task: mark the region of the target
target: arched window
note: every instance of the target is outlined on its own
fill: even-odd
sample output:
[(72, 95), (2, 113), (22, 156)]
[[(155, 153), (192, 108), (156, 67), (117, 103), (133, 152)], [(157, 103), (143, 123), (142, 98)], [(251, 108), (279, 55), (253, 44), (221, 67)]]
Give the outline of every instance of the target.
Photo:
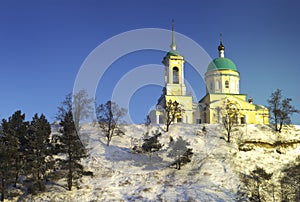
[(227, 79), (225, 82), (225, 88), (229, 88), (229, 81)]
[(173, 70), (173, 82), (174, 84), (178, 84), (179, 82), (179, 71), (178, 67), (174, 67)]

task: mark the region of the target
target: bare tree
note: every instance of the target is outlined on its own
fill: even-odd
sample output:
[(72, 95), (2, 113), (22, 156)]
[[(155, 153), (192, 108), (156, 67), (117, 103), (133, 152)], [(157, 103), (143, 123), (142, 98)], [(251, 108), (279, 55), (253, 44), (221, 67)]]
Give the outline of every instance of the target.
[(166, 118), (166, 123), (165, 121), (166, 126), (166, 130), (168, 133), (169, 127), (175, 120), (175, 118), (178, 118), (182, 116), (183, 110), (180, 105), (176, 100), (173, 103), (170, 99), (166, 104), (165, 108)]
[(237, 118), (238, 120), (239, 111), (236, 104), (227, 100), (226, 99), (224, 107), (222, 111), (222, 123), (226, 131), (227, 135), (227, 142), (230, 142), (231, 133), (234, 126), (238, 123)]
[(121, 108), (115, 103), (111, 101), (107, 101), (105, 104), (101, 104), (96, 108), (97, 119), (100, 127), (105, 134), (105, 136), (107, 139), (107, 145), (108, 147), (110, 143), (113, 136), (121, 133), (119, 126), (123, 118), (127, 112), (127, 110), (123, 108)]
[(80, 91), (73, 95), (72, 94), (72, 93), (67, 94), (64, 101), (62, 102), (61, 106), (58, 107), (58, 112), (56, 115), (56, 119), (59, 120), (63, 120), (66, 115), (69, 111), (72, 111), (74, 120), (75, 127), (79, 132), (80, 128), (80, 121), (90, 118), (90, 116), (92, 109), (93, 99), (88, 97), (88, 93), (84, 90), (80, 90)]
[(275, 129), (276, 131), (281, 132), (282, 128), (284, 124), (291, 124), (291, 120), (290, 118), (293, 113), (300, 113), (300, 111), (295, 108), (295, 107), (291, 105), (292, 99), (290, 98), (286, 98), (282, 100), (282, 90), (278, 89), (276, 91), (271, 94), (270, 99), (267, 100), (268, 104), (269, 102), (269, 107), (268, 107), (271, 113), (271, 119), (275, 120), (274, 121)]
[(66, 95), (65, 99), (58, 108), (58, 111), (56, 115), (56, 119), (60, 121), (64, 120), (65, 116), (70, 112), (72, 112), (72, 116), (74, 120), (74, 123), (77, 134), (80, 138), (84, 145), (87, 146), (88, 138), (89, 137), (83, 137), (83, 134), (80, 133), (80, 122), (81, 122), (89, 118), (91, 114), (92, 110), (93, 99), (88, 97), (88, 93), (84, 90), (80, 90), (80, 91), (73, 95), (70, 93)]
[(279, 117), (281, 105), (282, 94), (282, 90), (278, 89), (276, 91), (271, 94), (270, 99), (269, 99), (266, 101), (270, 104), (269, 105), (268, 107), (271, 113), (271, 119), (273, 119), (274, 120), (275, 128), (276, 131), (279, 131), (278, 123), (279, 121)]

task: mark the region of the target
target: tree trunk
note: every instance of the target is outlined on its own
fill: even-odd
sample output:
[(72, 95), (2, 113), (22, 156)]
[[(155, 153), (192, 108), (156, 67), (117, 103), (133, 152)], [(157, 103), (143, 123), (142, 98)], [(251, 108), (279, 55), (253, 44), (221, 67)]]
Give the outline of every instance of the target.
[(257, 186), (258, 194), (258, 202), (261, 202), (260, 193), (260, 187), (259, 182)]
[[(107, 146), (109, 146), (111, 141), (112, 137), (111, 131), (108, 131), (107, 138)], [(110, 128), (110, 130), (111, 130), (111, 129)]]
[(227, 142), (230, 143), (230, 131), (228, 131), (227, 134)]
[(280, 125), (278, 131), (280, 134), (282, 129), (283, 123), (284, 122), (280, 122)]
[(70, 152), (69, 154), (69, 159), (68, 164), (69, 162), (68, 168), (69, 166), (69, 170), (68, 173), (69, 171), (68, 176), (68, 188), (70, 192), (72, 189), (72, 182), (73, 174), (72, 159)]
[(275, 126), (275, 131), (280, 131), (278, 129), (278, 125), (277, 116), (278, 115), (274, 114), (274, 120), (275, 124), (274, 122)]
[(182, 169), (181, 168), (181, 156), (179, 155), (178, 159), (177, 163), (178, 161), (178, 170)]
[(169, 128), (169, 124), (167, 122), (166, 128), (166, 132), (168, 132)]
[(1, 199), (0, 200), (3, 201), (4, 201), (4, 196), (5, 192), (4, 194), (5, 190), (5, 181), (3, 177), (1, 179)]

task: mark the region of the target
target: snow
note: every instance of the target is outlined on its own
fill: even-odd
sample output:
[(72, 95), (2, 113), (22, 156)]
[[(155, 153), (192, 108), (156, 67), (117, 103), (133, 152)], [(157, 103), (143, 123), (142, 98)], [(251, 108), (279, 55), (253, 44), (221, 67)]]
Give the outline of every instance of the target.
[[(93, 177), (86, 176), (81, 179), (79, 188), (74, 187), (72, 192), (63, 188), (65, 181), (60, 181), (53, 185), (48, 185), (47, 192), (34, 196), (27, 196), (24, 201), (235, 201), (236, 194), (240, 185), (239, 174), (243, 173), (248, 174), (258, 166), (263, 168), (269, 173), (273, 173), (272, 181), (279, 181), (280, 170), (289, 164), (294, 162), (300, 151), (300, 143), (283, 149), (281, 154), (273, 147), (267, 147), (263, 144), (256, 143), (251, 146), (249, 151), (239, 151), (239, 145), (244, 142), (262, 142), (273, 143), (277, 141), (299, 141), (300, 135), (300, 126), (290, 127), (278, 135), (269, 126), (259, 125), (245, 125), (237, 127), (234, 131), (232, 137), (232, 143), (227, 143), (224, 130), (221, 125), (205, 125), (206, 133), (201, 130), (204, 125), (197, 125), (175, 124), (170, 126), (170, 130), (167, 134), (159, 125), (151, 126), (150, 134), (158, 129), (162, 134), (158, 141), (165, 146), (156, 154), (151, 155), (131, 152), (132, 143), (141, 144), (142, 135), (148, 130), (144, 125), (124, 125), (125, 135), (113, 137), (110, 147), (106, 146), (106, 141), (97, 127), (92, 124), (85, 124), (82, 129), (82, 133), (88, 136), (90, 156), (82, 161), (86, 169), (94, 173)], [(189, 142), (194, 154), (191, 162), (185, 165), (179, 170), (169, 166), (173, 160), (167, 157), (170, 136), (175, 139), (180, 136)]]

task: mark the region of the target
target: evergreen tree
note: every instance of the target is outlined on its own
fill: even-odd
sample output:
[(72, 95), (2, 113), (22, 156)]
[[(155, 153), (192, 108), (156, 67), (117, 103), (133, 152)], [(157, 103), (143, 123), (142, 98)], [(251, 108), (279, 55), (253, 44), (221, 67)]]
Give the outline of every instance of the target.
[(281, 190), (282, 201), (300, 201), (300, 185), (299, 187), (300, 181), (300, 157), (298, 157), (296, 161), (297, 162), (293, 162), (286, 167), (282, 172), (282, 177), (280, 181), (281, 187), (280, 192)]
[(154, 136), (149, 137), (148, 133), (147, 132), (144, 139), (144, 143), (142, 144), (142, 148), (144, 152), (151, 153), (158, 151), (162, 148), (162, 146), (159, 141), (158, 138), (158, 137), (162, 135), (161, 134), (160, 132), (156, 131), (156, 133), (152, 135)]
[(257, 166), (255, 170), (253, 170), (251, 174), (253, 179), (256, 183), (256, 191), (253, 195), (253, 199), (258, 201), (260, 202), (262, 197), (260, 189), (263, 182), (267, 180), (270, 180), (273, 174), (274, 173), (268, 173), (262, 168), (258, 167)]
[(15, 156), (18, 152), (19, 146), (19, 142), (17, 138), (13, 135), (13, 131), (8, 122), (4, 119), (3, 119), (1, 124), (0, 135), (0, 164), (1, 192), (1, 196), (0, 200), (4, 202), (5, 197), (8, 192), (8, 188), (15, 180), (15, 178), (16, 174), (14, 164), (15, 166)]
[(192, 150), (187, 147), (190, 145), (187, 141), (185, 141), (180, 135), (175, 142), (174, 139), (170, 144), (171, 150), (169, 154), (168, 153), (168, 157), (175, 158), (175, 162), (174, 164), (176, 165), (176, 169), (180, 170), (181, 169), (181, 165), (182, 163), (183, 157), (187, 157), (189, 161), (189, 154), (192, 154)]
[(68, 190), (72, 190), (73, 181), (81, 177), (83, 173), (83, 167), (80, 163), (81, 159), (87, 156), (86, 151), (77, 133), (77, 131), (74, 122), (72, 111), (70, 111), (65, 114), (64, 118), (61, 122), (60, 124), (62, 127), (62, 131), (61, 129), (62, 134), (60, 137), (59, 153), (66, 157), (59, 160), (60, 169), (65, 170), (67, 170), (67, 184)]
[(46, 118), (43, 114), (39, 117), (38, 114), (35, 114), (31, 122), (27, 135), (28, 146), (26, 152), (26, 169), (27, 173), (31, 178), (33, 186), (31, 191), (35, 191), (37, 185), (39, 192), (44, 190), (43, 180), (44, 182), (46, 172), (51, 168), (51, 163), (53, 162), (52, 157), (52, 153), (50, 141), (51, 128), (50, 124)]
[[(159, 151), (162, 147), (163, 145), (159, 142), (158, 137), (162, 136), (161, 135), (161, 133), (157, 130), (151, 135), (153, 136), (149, 136), (149, 134), (147, 131), (144, 135), (143, 143), (141, 148), (143, 152), (147, 153), (149, 155), (150, 161), (150, 165), (153, 165), (152, 158), (152, 154), (154, 154)], [(157, 160), (161, 161), (162, 159), (157, 156), (158, 158)]]
[(17, 151), (14, 155), (14, 165), (13, 165), (15, 172), (15, 176), (14, 185), (15, 187), (19, 179), (19, 175), (20, 175), (24, 167), (25, 159), (25, 152), (27, 145), (26, 134), (28, 126), (28, 122), (25, 122), (25, 114), (22, 114), (20, 110), (18, 110), (10, 117), (9, 118), (6, 127), (6, 134), (12, 136), (18, 140), (18, 149)]

